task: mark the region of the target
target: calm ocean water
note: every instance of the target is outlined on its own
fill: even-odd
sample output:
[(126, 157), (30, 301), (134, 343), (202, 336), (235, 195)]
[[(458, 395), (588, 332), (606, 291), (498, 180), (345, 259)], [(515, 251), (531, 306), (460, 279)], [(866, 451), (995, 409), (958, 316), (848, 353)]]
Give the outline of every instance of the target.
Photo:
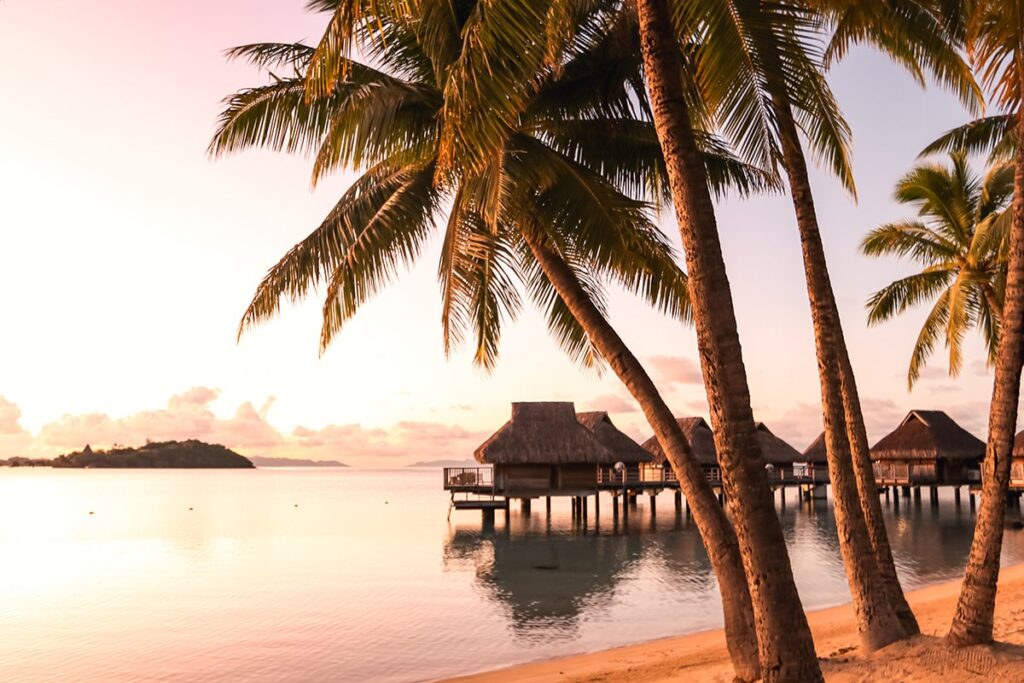
[[(598, 529), (573, 527), (568, 500), (556, 500), (550, 522), (537, 503), (530, 518), (513, 511), (508, 529), (500, 512), (493, 528), (483, 530), (479, 513), (455, 512), (447, 522), (448, 498), (441, 489), (441, 470), (341, 470), (287, 469), (187, 471), (0, 469), (0, 681), (236, 680), (303, 681), (421, 681), (720, 626), (716, 587), (695, 529), (675, 515), (671, 496), (662, 494), (654, 520), (643, 497), (626, 530), (614, 526), (606, 499)], [(924, 494), (923, 504), (885, 510), (903, 584), (910, 588), (956, 576), (964, 563), (974, 519), (966, 502), (957, 510), (948, 491), (936, 510)], [(797, 507), (791, 490), (782, 518), (804, 606), (811, 608), (844, 602), (848, 595), (829, 506)], [(1024, 561), (1024, 535), (1008, 530), (1003, 562)]]

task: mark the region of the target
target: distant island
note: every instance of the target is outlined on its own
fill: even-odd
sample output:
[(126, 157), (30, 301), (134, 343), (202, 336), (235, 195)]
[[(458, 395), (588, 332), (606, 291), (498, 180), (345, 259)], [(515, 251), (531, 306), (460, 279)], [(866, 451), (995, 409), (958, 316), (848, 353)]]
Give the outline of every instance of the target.
[(6, 459), (0, 459), (0, 467), (6, 466), (9, 467), (52, 467), (52, 460), (43, 458), (32, 458), (16, 456)]
[(316, 460), (295, 458), (252, 456), (249, 458), (256, 467), (348, 467), (348, 465), (335, 460)]
[(120, 447), (94, 451), (87, 445), (83, 450), (59, 456), (51, 462), (54, 468), (254, 468), (253, 462), (221, 445), (205, 443), (197, 440), (152, 442), (138, 448)]
[(460, 460), (452, 459), (438, 459), (440, 460), (419, 461), (406, 466), (409, 467), (468, 467), (479, 466), (479, 463), (472, 459), (464, 459)]

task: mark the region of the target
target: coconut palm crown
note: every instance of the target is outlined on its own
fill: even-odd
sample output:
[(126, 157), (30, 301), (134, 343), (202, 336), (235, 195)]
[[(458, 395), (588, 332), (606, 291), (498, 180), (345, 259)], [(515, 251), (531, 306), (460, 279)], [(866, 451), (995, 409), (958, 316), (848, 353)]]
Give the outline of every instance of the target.
[[(313, 156), (313, 182), (340, 168), (362, 172), (317, 229), (291, 249), (264, 277), (241, 321), (239, 333), (277, 314), (283, 300), (299, 301), (319, 286), (326, 290), (320, 344), (323, 351), (360, 306), (417, 258), (433, 230), (442, 225), (444, 234), (439, 270), (442, 296), (442, 323), (446, 352), (470, 331), (475, 341), (474, 363), (490, 370), (496, 361), (502, 321), (513, 319), (522, 306), (522, 289), (545, 312), (550, 330), (567, 354), (588, 367), (601, 361), (583, 330), (570, 314), (520, 238), (523, 230), (540, 232), (565, 261), (603, 311), (606, 283), (612, 281), (638, 294), (658, 309), (687, 321), (689, 312), (685, 275), (676, 264), (674, 250), (652, 221), (653, 207), (644, 197), (665, 197), (663, 162), (654, 129), (637, 95), (641, 82), (629, 27), (618, 21), (566, 51), (557, 68), (536, 85), (502, 146), (454, 183), (438, 177), (440, 143), (445, 123), (445, 94), (464, 46), (481, 20), (476, 3), (420, 2), (412, 14), (360, 16), (348, 34), (365, 60), (338, 58), (334, 87), (310, 97), (308, 71), (317, 58), (317, 48), (302, 44), (263, 43), (235, 48), (228, 55), (270, 70), (271, 82), (228, 97), (209, 151), (216, 156), (258, 146)], [(739, 161), (715, 136), (701, 134), (708, 171), (716, 186), (747, 192), (772, 184), (769, 176)]]
[(963, 341), (968, 330), (978, 328), (987, 346), (989, 364), (995, 359), (1006, 278), (1006, 238), (1010, 204), (1013, 194), (1013, 166), (1005, 161), (992, 165), (981, 178), (970, 169), (965, 152), (951, 153), (949, 166), (929, 162), (918, 165), (898, 181), (894, 196), (897, 202), (917, 207), (918, 217), (879, 226), (867, 235), (860, 246), (864, 254), (875, 257), (887, 256), (908, 257), (922, 266), (922, 271), (895, 281), (873, 294), (867, 302), (869, 323), (876, 325), (919, 305), (931, 302), (931, 307), (915, 343), (908, 370), (908, 387), (914, 386), (940, 338), (949, 350), (949, 373), (957, 376), (963, 364)]

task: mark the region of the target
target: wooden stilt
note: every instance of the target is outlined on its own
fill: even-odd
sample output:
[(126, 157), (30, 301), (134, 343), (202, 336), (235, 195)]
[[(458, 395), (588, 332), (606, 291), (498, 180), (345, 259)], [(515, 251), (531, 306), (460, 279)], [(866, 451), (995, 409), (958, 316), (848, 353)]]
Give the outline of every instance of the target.
[(957, 486), (954, 489), (954, 499), (955, 505), (958, 509), (961, 505), (961, 487)]
[(654, 516), (656, 513), (656, 494), (653, 493), (649, 495), (649, 503), (651, 511), (651, 515)]
[(934, 485), (930, 487), (929, 497), (931, 506), (934, 507), (938, 506), (938, 487)]

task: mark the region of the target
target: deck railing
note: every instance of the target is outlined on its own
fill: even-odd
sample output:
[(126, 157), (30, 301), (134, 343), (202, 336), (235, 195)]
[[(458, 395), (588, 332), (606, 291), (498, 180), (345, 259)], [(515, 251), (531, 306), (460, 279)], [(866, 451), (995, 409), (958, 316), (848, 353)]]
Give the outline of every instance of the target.
[(618, 471), (612, 466), (597, 466), (597, 480), (599, 484), (611, 484), (632, 483), (637, 483), (641, 481), (639, 470), (628, 468), (622, 471)]
[(674, 471), (670, 469), (666, 469), (656, 465), (642, 465), (638, 468), (628, 468), (622, 471), (618, 471), (612, 466), (598, 466), (597, 473), (597, 480), (599, 484), (622, 484), (625, 477), (625, 484), (656, 484), (660, 483), (673, 484), (678, 481)]
[(443, 471), (445, 490), (474, 489), (494, 486), (493, 467), (447, 467)]

